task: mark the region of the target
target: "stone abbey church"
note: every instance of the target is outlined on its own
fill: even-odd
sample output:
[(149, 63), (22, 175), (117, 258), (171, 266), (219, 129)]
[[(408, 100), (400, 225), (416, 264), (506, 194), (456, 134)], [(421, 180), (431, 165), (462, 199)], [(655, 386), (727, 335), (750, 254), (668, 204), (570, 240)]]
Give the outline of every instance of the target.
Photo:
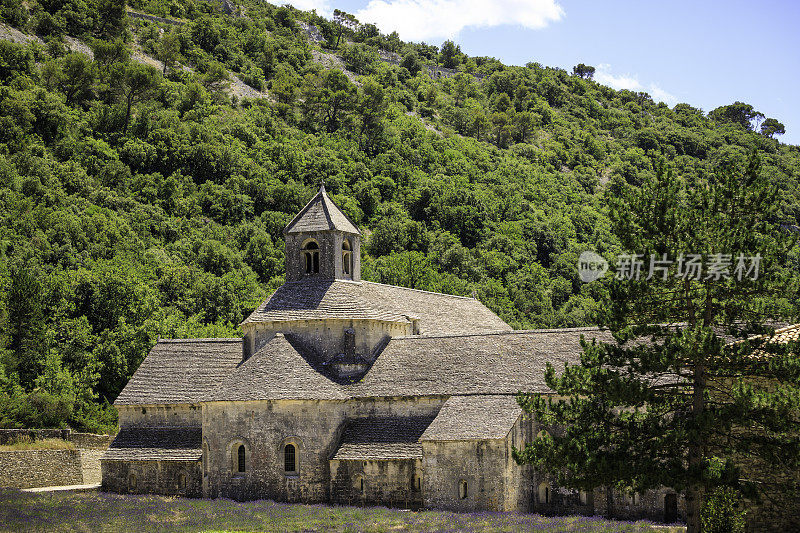
[[(512, 447), (521, 448), (541, 431), (536, 422), (522, 413), (514, 398), (518, 391), (550, 393), (544, 381), (545, 363), (577, 362), (581, 353), (580, 336), (604, 338), (608, 335), (592, 328), (516, 331), (475, 299), (361, 281), (360, 274), (360, 231), (332, 202), (323, 188), (286, 227), (286, 282), (242, 323), (243, 339), (191, 339), (159, 340), (114, 403), (119, 412), (120, 431), (102, 459), (103, 487), (106, 491), (285, 501), (437, 508), (463, 511), (484, 510), (587, 514), (605, 513), (606, 492), (580, 493), (559, 487), (512, 459)], [(614, 496), (614, 515), (627, 518), (642, 517), (671, 522), (684, 516), (683, 499), (667, 489), (650, 493)]]

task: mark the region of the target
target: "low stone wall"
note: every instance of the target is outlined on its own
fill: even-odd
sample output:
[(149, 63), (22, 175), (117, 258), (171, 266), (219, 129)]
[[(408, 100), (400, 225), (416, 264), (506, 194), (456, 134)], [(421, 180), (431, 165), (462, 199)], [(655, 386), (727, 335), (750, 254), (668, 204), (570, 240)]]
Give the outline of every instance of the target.
[(73, 432), (69, 429), (0, 429), (0, 445), (10, 444), (21, 439), (28, 439), (32, 441), (55, 438), (60, 439), (74, 443), (76, 447), (80, 448), (97, 449), (106, 449), (114, 437), (110, 435), (103, 435), (88, 433)]
[(88, 433), (73, 433), (75, 432), (69, 434), (67, 439), (77, 447), (83, 449), (106, 449), (114, 438), (112, 435), (104, 435)]
[(184, 25), (185, 22), (172, 19), (169, 19), (153, 15), (145, 14), (131, 11), (127, 11), (128, 16), (132, 18), (146, 20), (161, 23), (175, 25)]
[(20, 450), (18, 451), (0, 451), (0, 487), (25, 488), (82, 484), (83, 480), (80, 450)]
[(69, 440), (70, 429), (0, 429), (0, 445), (4, 445), (12, 443), (22, 439), (28, 439), (32, 441), (53, 438)]

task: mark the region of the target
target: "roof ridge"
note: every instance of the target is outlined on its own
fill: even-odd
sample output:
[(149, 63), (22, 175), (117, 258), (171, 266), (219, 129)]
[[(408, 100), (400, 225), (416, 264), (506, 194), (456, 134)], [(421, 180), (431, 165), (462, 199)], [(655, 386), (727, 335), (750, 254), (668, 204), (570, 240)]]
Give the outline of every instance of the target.
[(533, 329), (531, 330), (501, 330), (470, 333), (438, 334), (428, 335), (412, 335), (392, 337), (391, 341), (398, 340), (426, 339), (443, 338), (478, 337), (492, 335), (508, 335), (531, 334), (542, 334), (587, 331), (601, 331), (599, 327), (574, 327), (572, 328)]

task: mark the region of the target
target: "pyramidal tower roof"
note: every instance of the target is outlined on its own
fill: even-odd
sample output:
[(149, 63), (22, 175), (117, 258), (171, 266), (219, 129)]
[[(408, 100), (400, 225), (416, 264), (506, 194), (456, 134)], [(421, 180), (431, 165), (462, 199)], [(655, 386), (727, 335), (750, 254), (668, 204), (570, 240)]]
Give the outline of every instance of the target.
[(352, 234), (361, 235), (355, 224), (329, 199), (323, 183), (318, 192), (284, 229), (284, 234), (288, 234), (318, 231), (336, 230)]

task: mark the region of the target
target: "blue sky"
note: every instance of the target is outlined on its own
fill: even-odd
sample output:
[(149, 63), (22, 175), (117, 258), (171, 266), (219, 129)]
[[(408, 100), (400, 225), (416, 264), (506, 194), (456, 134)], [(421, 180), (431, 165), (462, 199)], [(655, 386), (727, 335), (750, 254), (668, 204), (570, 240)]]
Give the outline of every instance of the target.
[(682, 101), (707, 111), (739, 100), (748, 103), (767, 116), (776, 118), (787, 127), (780, 141), (800, 145), (800, 1), (721, 1), (511, 0), (294, 0), (290, 3), (301, 9), (312, 9), (329, 16), (335, 7), (357, 15), (360, 21), (376, 23), (385, 33), (397, 30), (402, 39), (439, 45), (450, 37), (469, 55), (494, 56), (507, 64), (522, 65), (530, 61), (571, 70), (579, 61), (597, 67), (595, 80), (613, 87), (645, 91), (671, 106)]

